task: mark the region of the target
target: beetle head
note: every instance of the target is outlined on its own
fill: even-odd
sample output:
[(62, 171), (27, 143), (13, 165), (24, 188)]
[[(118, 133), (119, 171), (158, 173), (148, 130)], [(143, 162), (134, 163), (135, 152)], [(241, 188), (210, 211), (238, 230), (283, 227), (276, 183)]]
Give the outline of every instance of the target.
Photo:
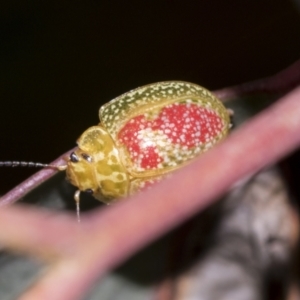
[(121, 162), (119, 152), (111, 136), (103, 126), (94, 126), (87, 129), (80, 137), (77, 142), (78, 148), (73, 152), (71, 154), (67, 162), (67, 170), (66, 168), (67, 177), (72, 184), (78, 187), (79, 190), (87, 192), (91, 194), (97, 199), (104, 202), (111, 202), (113, 198), (123, 197), (127, 195), (128, 184), (128, 177), (126, 171)]

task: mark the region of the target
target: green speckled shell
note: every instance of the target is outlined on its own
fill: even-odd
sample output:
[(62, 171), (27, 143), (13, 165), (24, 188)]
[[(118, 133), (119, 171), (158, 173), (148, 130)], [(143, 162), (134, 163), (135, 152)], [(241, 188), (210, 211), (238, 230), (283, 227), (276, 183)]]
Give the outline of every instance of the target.
[[(200, 86), (192, 83), (180, 81), (166, 81), (147, 85), (134, 89), (112, 100), (101, 107), (99, 111), (100, 125), (101, 123), (115, 139), (118, 132), (123, 125), (134, 116), (151, 111), (164, 106), (169, 103), (179, 102), (187, 98), (193, 97), (201, 106), (210, 106), (211, 109), (217, 112), (222, 119), (228, 124), (228, 130), (230, 122), (228, 113), (220, 101), (207, 90)], [(226, 134), (227, 130), (223, 133)]]

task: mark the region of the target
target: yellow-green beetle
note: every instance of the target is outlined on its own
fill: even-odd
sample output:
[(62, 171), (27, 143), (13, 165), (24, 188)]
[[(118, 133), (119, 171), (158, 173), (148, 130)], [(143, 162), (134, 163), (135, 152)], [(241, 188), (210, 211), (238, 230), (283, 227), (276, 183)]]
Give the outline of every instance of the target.
[[(117, 199), (128, 196), (153, 184), (168, 174), (184, 165), (194, 158), (212, 147), (226, 136), (230, 127), (230, 114), (220, 101), (210, 92), (204, 88), (195, 84), (181, 81), (167, 81), (147, 85), (128, 92), (114, 99), (101, 107), (99, 112), (100, 122), (97, 126), (89, 127), (77, 140), (78, 147), (67, 159), (66, 165), (57, 167), (60, 170), (66, 170), (68, 180), (79, 189), (75, 192), (75, 199), (78, 205), (81, 190), (87, 192), (102, 202), (109, 203)], [(46, 164), (27, 162), (6, 161), (0, 162), (0, 166), (20, 166), (55, 167)]]
[(67, 161), (66, 171), (69, 181), (79, 189), (75, 197), (78, 202), (80, 191), (85, 191), (92, 194), (96, 199), (108, 203), (116, 199), (130, 195), (152, 184), (174, 170), (179, 168), (201, 153), (207, 151), (227, 135), (230, 125), (229, 113), (223, 105), (214, 95), (204, 88), (192, 83), (177, 81), (167, 81), (147, 85), (128, 92), (114, 99), (101, 107), (99, 113), (100, 121), (99, 125), (88, 128), (77, 140), (78, 148), (70, 156)]

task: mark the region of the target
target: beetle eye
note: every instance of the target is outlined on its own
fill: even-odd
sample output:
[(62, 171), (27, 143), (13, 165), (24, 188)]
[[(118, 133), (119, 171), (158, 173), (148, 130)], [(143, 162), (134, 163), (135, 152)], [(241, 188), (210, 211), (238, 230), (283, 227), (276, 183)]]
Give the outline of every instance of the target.
[(70, 158), (71, 162), (75, 163), (79, 161), (78, 157), (73, 151), (70, 155)]
[(87, 161), (90, 163), (92, 162), (92, 157), (85, 153), (82, 153), (82, 157)]
[(89, 193), (87, 194), (93, 195), (94, 191), (91, 189), (87, 189), (83, 192)]

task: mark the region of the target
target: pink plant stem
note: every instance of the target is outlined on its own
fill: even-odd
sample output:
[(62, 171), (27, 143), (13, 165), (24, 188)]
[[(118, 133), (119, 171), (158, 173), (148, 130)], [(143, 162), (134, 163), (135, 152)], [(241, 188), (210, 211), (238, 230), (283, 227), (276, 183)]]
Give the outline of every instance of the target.
[[(18, 185), (0, 198), (0, 207), (3, 206), (14, 203), (24, 196), (29, 192), (54, 175), (58, 172), (58, 170), (51, 168), (45, 168), (31, 176), (20, 184)], [(65, 158), (68, 156), (73, 149), (72, 149), (61, 156), (51, 163), (51, 165), (56, 166), (61, 166), (66, 164)]]
[(285, 93), (300, 84), (300, 59), (290, 66), (282, 71), (281, 71), (273, 76), (245, 83), (239, 85), (226, 88), (215, 91), (214, 90), (214, 94), (225, 102), (225, 101), (246, 95), (257, 93)]
[(54, 299), (59, 300), (80, 299), (96, 280), (138, 250), (195, 214), (215, 201), (238, 181), (277, 161), (285, 155), (296, 149), (300, 144), (300, 88), (297, 88), (267, 110), (258, 115), (246, 123), (234, 132), (222, 143), (197, 159), (191, 164), (175, 173), (172, 178), (163, 182), (147, 192), (139, 194), (117, 205), (83, 215), (81, 228), (77, 228), (76, 220), (65, 214), (53, 214), (35, 209), (22, 209), (18, 207), (8, 207), (0, 211), (0, 227), (8, 229), (0, 232), (0, 242), (10, 248), (28, 252), (45, 257), (57, 257), (56, 263), (44, 277), (20, 299)]

